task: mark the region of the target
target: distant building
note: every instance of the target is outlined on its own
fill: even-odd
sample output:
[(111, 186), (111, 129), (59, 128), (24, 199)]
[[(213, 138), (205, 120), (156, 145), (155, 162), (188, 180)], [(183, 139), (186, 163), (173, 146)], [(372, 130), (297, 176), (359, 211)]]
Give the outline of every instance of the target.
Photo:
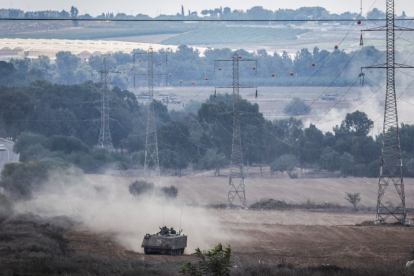
[(23, 18), (24, 16), (24, 12), (22, 10), (12, 9), (0, 9), (0, 18)]
[(26, 12), (24, 16), (26, 18), (59, 18), (59, 12), (57, 11), (48, 10), (46, 11), (40, 11), (30, 12)]

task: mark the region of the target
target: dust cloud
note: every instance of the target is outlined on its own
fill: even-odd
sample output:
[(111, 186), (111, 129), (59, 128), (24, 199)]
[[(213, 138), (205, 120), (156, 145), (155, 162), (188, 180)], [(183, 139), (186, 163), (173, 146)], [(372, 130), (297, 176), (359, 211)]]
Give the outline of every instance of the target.
[[(23, 213), (31, 213), (45, 217), (68, 216), (80, 222), (90, 230), (97, 233), (108, 233), (113, 235), (115, 241), (126, 249), (142, 253), (141, 244), (144, 235), (148, 233), (153, 234), (159, 231), (159, 227), (164, 225), (177, 229), (181, 226), (183, 233), (188, 236), (188, 245), (185, 254), (193, 253), (197, 247), (203, 250), (210, 249), (220, 242), (225, 244), (235, 235), (229, 235), (221, 225), (219, 219), (205, 209), (199, 208), (193, 208), (182, 203), (178, 200), (167, 200), (154, 193), (136, 198), (129, 193), (128, 185), (106, 181), (103, 176), (98, 183), (88, 180), (74, 168), (74, 177), (70, 178), (52, 174), (49, 181), (42, 190), (35, 193), (33, 199), (17, 204), (16, 211)], [(165, 187), (167, 183), (163, 183)]]
[[(324, 132), (330, 131), (331, 133), (336, 125), (340, 126), (341, 122), (345, 119), (347, 113), (351, 113), (358, 110), (367, 114), (368, 118), (374, 122), (374, 126), (371, 131), (370, 135), (374, 138), (383, 132), (383, 128), (384, 106), (386, 85), (385, 81), (377, 86), (365, 87), (361, 88), (361, 101), (355, 101), (350, 107), (344, 108), (338, 108), (334, 107), (327, 114), (327, 110), (315, 112), (319, 121), (315, 125)], [(413, 110), (414, 100), (414, 77), (403, 75), (399, 72), (397, 72), (398, 77), (396, 81), (396, 90), (399, 124), (413, 124), (414, 120), (412, 119), (414, 114)], [(304, 121), (305, 126), (309, 126), (310, 123), (315, 124), (315, 119), (309, 119)]]

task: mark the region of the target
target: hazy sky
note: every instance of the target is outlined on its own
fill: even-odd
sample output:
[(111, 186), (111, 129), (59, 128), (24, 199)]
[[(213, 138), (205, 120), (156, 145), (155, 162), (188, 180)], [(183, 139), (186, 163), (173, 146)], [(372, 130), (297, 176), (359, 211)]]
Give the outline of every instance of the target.
[[(241, 9), (245, 10), (254, 6), (262, 6), (267, 9), (276, 10), (280, 8), (297, 8), (305, 6), (320, 6), (326, 8), (329, 12), (340, 13), (347, 11), (359, 12), (360, 6), (360, 0), (348, 0), (344, 1), (324, 0), (293, 0), (289, 1), (285, 0), (257, 0), (253, 1), (239, 0), (210, 0), (206, 2), (197, 0), (151, 0), (147, 1), (139, 0), (114, 0), (110, 1), (106, 0), (12, 0), (0, 0), (0, 8), (18, 8), (26, 11), (35, 10), (45, 10), (49, 9), (54, 10), (69, 10), (72, 5), (76, 6), (82, 15), (86, 12), (92, 15), (96, 15), (105, 12), (122, 12), (128, 14), (136, 14), (141, 13), (155, 16), (160, 13), (167, 14), (175, 14), (181, 10), (181, 5), (184, 5), (186, 13), (188, 9), (199, 12), (203, 9), (209, 9), (228, 6), (232, 9)], [(404, 9), (409, 16), (414, 15), (414, 0), (395, 0), (396, 6), (396, 13), (400, 14)], [(373, 6), (385, 11), (385, 0), (363, 0), (363, 10), (365, 14), (375, 1), (377, 3)]]

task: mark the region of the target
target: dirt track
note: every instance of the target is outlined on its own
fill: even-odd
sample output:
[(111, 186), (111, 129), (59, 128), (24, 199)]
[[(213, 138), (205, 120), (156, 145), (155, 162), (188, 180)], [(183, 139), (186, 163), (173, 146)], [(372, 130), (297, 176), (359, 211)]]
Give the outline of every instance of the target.
[[(194, 212), (184, 211), (183, 223), (184, 233), (189, 235), (189, 245), (192, 249), (182, 256), (145, 255), (131, 250), (139, 250), (140, 237), (135, 237), (135, 230), (124, 234), (134, 236), (134, 248), (129, 242), (123, 246), (115, 242), (119, 240), (109, 233), (97, 234), (83, 227), (74, 230), (64, 235), (69, 241), (69, 247), (77, 252), (97, 254), (113, 258), (129, 258), (143, 260), (153, 263), (167, 262), (176, 265), (195, 258), (190, 255), (196, 247), (208, 244), (209, 248), (220, 242), (224, 245), (230, 244), (233, 252), (232, 257), (234, 264), (241, 267), (248, 263), (252, 264), (262, 262), (276, 264), (283, 262), (301, 266), (334, 265), (351, 268), (372, 265), (398, 264), (402, 266), (408, 261), (413, 259), (414, 239), (414, 227), (390, 226), (377, 226), (363, 227), (354, 225), (367, 221), (374, 221), (375, 213), (336, 213), (301, 211), (266, 211), (215, 209), (202, 209), (202, 207), (188, 207)], [(362, 199), (361, 204), (370, 207), (376, 206), (377, 179), (356, 178), (314, 179), (264, 179), (256, 178), (247, 180), (247, 192), (249, 204), (266, 197), (289, 202), (302, 203), (308, 200), (319, 202), (327, 201), (344, 206), (349, 206), (344, 197), (345, 192), (360, 192)], [(179, 191), (179, 201), (193, 205), (222, 204), (226, 202), (227, 178), (213, 178), (206, 173), (203, 175), (188, 175), (184, 177), (163, 177), (162, 182), (164, 186), (175, 185)], [(130, 177), (101, 176), (87, 175), (88, 179), (94, 183), (108, 181), (123, 189), (127, 189), (128, 185), (138, 178)], [(407, 208), (413, 206), (414, 179), (406, 179)], [(197, 223), (190, 226), (184, 218), (186, 213), (195, 216), (202, 214)], [(142, 217), (137, 227), (147, 229), (150, 225)], [(218, 220), (215, 227), (204, 229), (212, 219), (205, 218), (214, 218)], [(411, 213), (408, 218), (414, 223), (414, 217)]]
[[(242, 266), (247, 263), (254, 263), (264, 262), (277, 264), (283, 262), (302, 266), (325, 265), (336, 265), (342, 267), (360, 267), (369, 264), (403, 264), (413, 258), (411, 253), (414, 247), (414, 227), (398, 227), (392, 226), (370, 227), (351, 226), (357, 223), (373, 219), (373, 214), (348, 214), (318, 213), (295, 211), (290, 212), (270, 211), (257, 211), (219, 210), (208, 210), (214, 215), (218, 216), (222, 222), (223, 230), (233, 234), (224, 240), (216, 240), (217, 243), (230, 244), (233, 251), (233, 260), (235, 265)], [(172, 262), (194, 260), (194, 257), (189, 255), (176, 257), (159, 255), (145, 255), (127, 250), (115, 243), (111, 238), (111, 234), (96, 234), (84, 229), (78, 229), (64, 235), (69, 241), (69, 246), (77, 252), (97, 254), (113, 258), (136, 258), (154, 263)]]

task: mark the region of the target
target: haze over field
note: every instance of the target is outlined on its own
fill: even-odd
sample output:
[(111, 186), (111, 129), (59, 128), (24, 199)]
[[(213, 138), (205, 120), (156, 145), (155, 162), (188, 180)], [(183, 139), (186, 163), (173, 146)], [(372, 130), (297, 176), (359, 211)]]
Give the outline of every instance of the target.
[[(409, 17), (414, 9), (413, 0), (396, 0), (396, 20), (387, 20), (387, 41), (384, 32), (362, 32), (379, 25), (385, 16), (385, 0), (363, 0), (363, 14), (359, 13), (360, 0), (341, 2), (328, 0), (264, 1), (159, 1), (57, 1), (0, 0), (0, 247), (0, 275), (124, 276), (141, 275), (196, 276), (391, 276), (414, 275), (414, 175), (414, 70), (414, 32), (404, 31), (414, 23)], [(388, 4), (387, 15), (395, 14)], [(269, 21), (275, 18), (288, 20), (283, 22)], [(157, 20), (137, 20), (160, 16)], [(266, 19), (258, 23), (249, 19)]]

